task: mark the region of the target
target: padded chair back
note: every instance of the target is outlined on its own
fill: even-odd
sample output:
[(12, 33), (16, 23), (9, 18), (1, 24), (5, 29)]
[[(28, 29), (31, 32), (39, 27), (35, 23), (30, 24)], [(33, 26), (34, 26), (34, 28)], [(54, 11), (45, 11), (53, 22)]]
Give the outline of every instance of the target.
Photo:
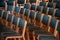
[(60, 21), (58, 22), (57, 31), (60, 32)]
[(36, 15), (36, 20), (39, 21), (41, 20), (41, 15), (42, 14), (38, 13)]
[(16, 16), (15, 15), (13, 19), (13, 23), (16, 27), (18, 21), (18, 17)]
[(18, 0), (17, 3), (20, 4), (24, 4), (25, 2), (25, 0)]
[(5, 7), (5, 2), (3, 1), (0, 2), (0, 7)]
[(20, 14), (24, 14), (24, 8), (21, 8), (20, 10)]
[(20, 18), (19, 23), (18, 21), (18, 25), (19, 29), (22, 29), (22, 36), (26, 35), (25, 34), (26, 27), (27, 23), (27, 21), (25, 21), (25, 20)]
[(29, 0), (30, 3), (36, 3), (37, 0)]
[(30, 4), (26, 3), (28, 4), (24, 4), (24, 8), (29, 9), (30, 9)]
[(45, 15), (44, 15), (42, 19), (42, 23), (46, 25), (48, 25), (49, 20), (49, 16)]
[(13, 21), (12, 20), (13, 15), (12, 14), (8, 14), (7, 21), (9, 22)]
[(60, 18), (60, 10), (58, 8), (55, 13), (55, 16), (59, 18)]
[(3, 12), (2, 19), (6, 20), (7, 18), (7, 13), (5, 12)]
[(52, 15), (53, 17), (54, 9), (53, 8), (49, 8), (48, 15)]
[(53, 6), (53, 2), (48, 2), (48, 5), (47, 6), (52, 8)]
[(50, 27), (55, 28), (57, 20), (56, 18), (51, 18), (50, 25)]
[(42, 13), (46, 14), (47, 12), (47, 7), (44, 7), (42, 11)]
[(6, 1), (7, 3), (7, 5), (9, 5), (13, 6), (14, 4), (14, 0), (10, 0)]
[(0, 10), (0, 17), (2, 17), (3, 11), (4, 10)]
[(42, 7), (41, 6), (37, 6), (36, 11), (42, 11)]
[(29, 18), (34, 19), (35, 15), (35, 11), (32, 11), (31, 9), (30, 13)]
[(32, 4), (30, 9), (33, 10), (37, 9), (36, 8), (36, 5)]
[(25, 9), (25, 12), (24, 14), (27, 18), (29, 14), (29, 10), (27, 9)]
[(20, 8), (21, 7), (17, 6), (14, 8), (14, 12), (18, 14), (20, 10)]
[(12, 11), (13, 10), (13, 6), (9, 5), (7, 5), (7, 11)]
[(44, 6), (45, 8), (46, 4), (45, 2), (40, 2), (39, 6), (40, 4), (40, 6)]

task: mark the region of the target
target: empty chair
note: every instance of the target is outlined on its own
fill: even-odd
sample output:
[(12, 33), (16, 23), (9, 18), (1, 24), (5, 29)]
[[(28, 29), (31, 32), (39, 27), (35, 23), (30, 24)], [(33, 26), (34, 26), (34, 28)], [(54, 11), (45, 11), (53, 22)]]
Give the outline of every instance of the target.
[(47, 7), (44, 7), (42, 11), (43, 14), (47, 14)]
[(37, 0), (29, 0), (30, 3), (36, 3)]
[(42, 14), (38, 13), (36, 13), (36, 19), (35, 17), (36, 23), (36, 24), (40, 26), (41, 20), (41, 18)]
[(17, 26), (18, 18), (17, 16), (14, 16), (13, 21), (14, 22), (12, 22), (14, 26)]
[(39, 35), (38, 38), (38, 40), (59, 40), (55, 37), (50, 35)]
[(14, 9), (14, 15), (18, 16), (20, 9), (19, 5), (18, 7), (17, 5)]
[[(11, 36), (12, 37), (13, 36), (17, 37), (15, 36), (19, 36), (21, 35), (8, 27), (8, 26), (0, 24), (2, 25), (0, 31), (1, 29), (1, 37), (2, 39), (1, 40), (5, 39), (3, 40), (9, 40), (6, 38)], [(10, 38), (10, 39), (11, 39), (12, 38)]]
[(29, 14), (30, 21), (34, 23), (35, 17), (35, 13), (36, 15), (35, 11), (30, 11), (30, 16)]
[(32, 10), (36, 10), (36, 5), (32, 4), (30, 9)]
[[(20, 18), (19, 23), (18, 21), (19, 32), (22, 32), (20, 33), (23, 39), (24, 40), (25, 40), (25, 36), (24, 38), (25, 34), (26, 30), (25, 32), (27, 25), (27, 21), (25, 21), (25, 20)], [(20, 38), (21, 38), (21, 37), (20, 36)]]
[(30, 9), (30, 4), (26, 3), (25, 5), (24, 3), (24, 8), (29, 9)]
[[(23, 38), (25, 40), (24, 34), (25, 35), (26, 25), (27, 25), (27, 21), (24, 20), (24, 19), (18, 18), (19, 20), (17, 20), (18, 22), (17, 22), (18, 29), (17, 29), (19, 31), (19, 33), (16, 33), (16, 32), (9, 32), (9, 33), (7, 32), (7, 33), (2, 33), (1, 37), (2, 36), (2, 38), (4, 38), (6, 40), (14, 38), (13, 39), (16, 39), (17, 38), (17, 39)], [(20, 33), (20, 31), (23, 31)], [(15, 19), (16, 20), (16, 19)], [(20, 34), (19, 34), (20, 33)]]
[(7, 18), (7, 22), (6, 25), (8, 25), (12, 30), (12, 25), (13, 17), (15, 17), (11, 14), (8, 14)]
[(55, 17), (60, 18), (60, 10), (58, 8), (55, 13)]
[(47, 30), (49, 25), (50, 16), (46, 15), (44, 15), (41, 22), (42, 22), (42, 23), (41, 27), (42, 25), (44, 29)]
[(29, 9), (25, 9), (24, 16), (24, 17), (27, 21), (29, 17), (29, 12), (30, 10)]
[(23, 8), (21, 8), (19, 13), (21, 18), (23, 18), (24, 12), (25, 9)]
[(45, 7), (46, 6), (46, 2), (40, 2), (39, 6), (44, 6)]
[(52, 34), (54, 31), (56, 26), (57, 20), (56, 18), (51, 18), (49, 26), (50, 26), (50, 30), (49, 30)]
[(6, 25), (7, 17), (7, 13), (5, 12), (3, 12), (2, 18), (2, 22), (5, 26)]
[(53, 2), (48, 2), (47, 7), (53, 8)]
[(49, 15), (53, 16), (54, 10), (53, 8), (49, 8), (48, 15)]

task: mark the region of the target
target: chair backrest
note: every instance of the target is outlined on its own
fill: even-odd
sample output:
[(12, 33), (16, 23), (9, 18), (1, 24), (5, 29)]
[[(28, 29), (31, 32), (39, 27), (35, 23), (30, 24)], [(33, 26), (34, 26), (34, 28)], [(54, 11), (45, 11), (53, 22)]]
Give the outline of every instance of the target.
[(18, 21), (18, 17), (16, 16), (14, 16), (13, 21), (12, 23), (16, 26)]
[(57, 20), (56, 18), (51, 18), (50, 23), (50, 27), (51, 27), (55, 29), (56, 24)]
[(46, 25), (48, 25), (49, 20), (49, 16), (48, 15), (44, 15), (42, 19), (42, 23)]
[(25, 9), (25, 10), (24, 14), (27, 18), (29, 14), (29, 9)]
[(47, 7), (44, 7), (42, 11), (42, 13), (46, 14), (47, 12)]
[(30, 9), (30, 4), (26, 3), (25, 5), (24, 3), (24, 8), (29, 9)]
[(25, 2), (25, 0), (18, 0), (17, 3), (20, 4), (24, 4)]
[(56, 4), (56, 8), (60, 9), (60, 2), (59, 2), (57, 3)]
[(48, 15), (52, 15), (53, 17), (54, 9), (53, 8), (49, 8)]
[(4, 10), (0, 10), (0, 17), (2, 17), (3, 11)]
[(59, 20), (58, 25), (56, 30), (59, 32), (60, 32), (60, 22)]
[(3, 1), (0, 2), (0, 7), (5, 7), (5, 2)]
[(31, 8), (29, 9), (34, 10), (36, 9), (36, 5), (32, 4), (31, 3)]
[(7, 11), (12, 11), (13, 10), (13, 6), (9, 5), (7, 5)]
[(25, 20), (20, 18), (19, 23), (18, 21), (18, 25), (19, 29), (22, 29), (22, 36), (26, 35), (25, 34), (26, 27), (27, 23), (27, 21), (25, 21)]
[(37, 0), (29, 0), (30, 3), (36, 3)]
[(24, 8), (21, 8), (20, 10), (20, 14), (24, 14)]
[(35, 11), (32, 11), (31, 9), (30, 13), (29, 18), (34, 19), (35, 15)]
[(55, 13), (55, 16), (59, 18), (60, 18), (60, 10), (58, 8)]
[(14, 8), (14, 12), (18, 14), (20, 10), (20, 8), (21, 7), (17, 6)]
[(47, 7), (49, 7), (53, 8), (53, 2), (48, 2)]
[(40, 2), (41, 3), (38, 5), (43, 6), (45, 7), (46, 6), (46, 2)]
[(39, 21), (40, 21), (41, 17), (41, 15), (42, 14), (38, 13), (36, 15), (36, 20)]
[(8, 14), (7, 20), (8, 22), (12, 22), (12, 19), (13, 15), (12, 14)]
[(36, 11), (42, 11), (42, 7), (41, 6), (37, 6), (36, 9)]
[(9, 5), (13, 6), (15, 2), (15, 0), (7, 0), (6, 3), (7, 1), (7, 5)]
[(7, 20), (7, 13), (5, 12), (3, 12), (2, 19)]

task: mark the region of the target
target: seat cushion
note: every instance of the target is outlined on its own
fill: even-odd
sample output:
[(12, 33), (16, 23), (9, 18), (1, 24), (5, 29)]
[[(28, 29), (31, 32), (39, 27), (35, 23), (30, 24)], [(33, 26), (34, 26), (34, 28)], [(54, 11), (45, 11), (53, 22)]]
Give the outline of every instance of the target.
[(51, 33), (43, 30), (37, 30), (39, 31), (34, 31), (36, 37), (37, 36), (40, 34), (41, 35), (45, 34), (43, 35), (53, 35)]
[(39, 40), (58, 40), (56, 37), (52, 36), (41, 36), (40, 35)]
[(2, 38), (10, 37), (11, 35), (11, 37), (14, 36), (20, 36), (20, 34), (15, 32), (10, 32), (12, 33), (3, 33), (1, 34)]

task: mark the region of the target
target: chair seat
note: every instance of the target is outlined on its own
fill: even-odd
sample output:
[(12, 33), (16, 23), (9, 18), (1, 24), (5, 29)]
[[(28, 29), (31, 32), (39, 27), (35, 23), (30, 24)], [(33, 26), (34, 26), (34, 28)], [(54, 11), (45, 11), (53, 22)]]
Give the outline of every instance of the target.
[(1, 34), (2, 38), (5, 38), (11, 36), (20, 36), (20, 34), (15, 32), (10, 32), (12, 33), (3, 33)]
[(52, 36), (41, 36), (40, 35), (39, 40), (58, 40), (56, 37)]
[(4, 2), (0, 2), (0, 7), (5, 7), (5, 3)]
[(30, 32), (38, 30), (45, 30), (41, 28), (36, 25), (37, 24), (28, 23), (28, 28)]
[(38, 36), (39, 34), (44, 35), (42, 34), (47, 35), (53, 35), (51, 33), (43, 30), (42, 31), (39, 30), (34, 32), (35, 34), (33, 35)]
[(0, 32), (13, 32), (15, 31), (6, 26), (1, 24), (0, 22)]

